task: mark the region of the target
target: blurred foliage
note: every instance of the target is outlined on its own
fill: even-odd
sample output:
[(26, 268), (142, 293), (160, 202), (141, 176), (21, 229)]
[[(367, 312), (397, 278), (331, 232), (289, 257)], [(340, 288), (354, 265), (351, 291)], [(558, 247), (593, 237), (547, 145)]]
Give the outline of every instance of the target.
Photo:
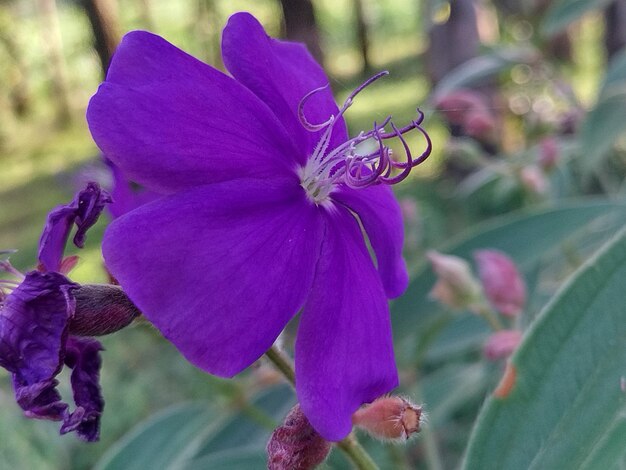
[[(496, 385), (502, 373), (501, 364), (487, 363), (480, 352), (490, 327), (470, 312), (450, 312), (427, 297), (436, 279), (424, 260), (424, 252), (433, 248), (468, 259), (477, 248), (499, 248), (517, 261), (528, 285), (527, 310), (512, 326), (531, 330), (514, 362), (520, 367), (540, 367), (530, 352), (572, 347), (573, 336), (556, 345), (541, 328), (550, 322), (560, 329), (578, 313), (563, 311), (580, 286), (594, 295), (587, 279), (597, 275), (591, 263), (550, 303), (560, 285), (625, 224), (624, 176), (626, 172), (626, 50), (608, 60), (602, 40), (606, 30), (601, 10), (609, 1), (558, 0), (539, 10), (539, 2), (479, 1), (479, 47), (474, 58), (449, 72), (439, 83), (430, 83), (424, 63), (431, 29), (449, 19), (451, 4), (440, 0), (364, 0), (372, 68), (389, 70), (391, 75), (360, 94), (346, 117), (355, 132), (392, 113), (400, 124), (414, 117), (417, 105), (426, 113), (425, 126), (434, 142), (433, 155), (396, 190), (404, 212), (406, 228), (405, 253), (412, 272), (410, 290), (392, 305), (396, 351), (401, 373), (402, 392), (424, 403), (430, 417), (420, 437), (402, 446), (389, 446), (364, 438), (365, 445), (383, 468), (440, 470), (459, 466), (482, 403)], [(0, 370), (0, 468), (88, 469), (139, 468), (153, 460), (159, 468), (256, 468), (264, 462), (263, 445), (273, 425), (281, 421), (293, 400), (291, 391), (273, 388), (280, 379), (263, 360), (231, 382), (215, 378), (194, 369), (148, 324), (140, 323), (104, 340), (102, 387), (106, 401), (101, 442), (87, 445), (70, 436), (58, 437), (56, 424), (24, 420), (13, 398), (9, 375)], [(90, 95), (96, 91), (101, 74), (88, 22), (78, 1), (57, 1), (63, 57), (72, 113), (72, 121), (61, 127), (55, 116), (58, 97), (51, 90), (51, 72), (36, 1), (0, 1), (0, 221), (0, 249), (18, 248), (11, 261), (23, 271), (34, 265), (39, 234), (49, 209), (68, 200), (79, 186), (89, 180), (111, 183), (82, 117)], [(210, 0), (116, 0), (121, 30), (151, 29), (192, 54), (219, 67), (219, 33), (230, 13), (241, 10), (251, 11), (274, 37), (284, 30), (278, 1)], [(341, 101), (363, 80), (352, 0), (315, 0), (314, 5), (332, 87)], [(475, 463), (485, 456), (486, 426), (511, 429), (511, 422), (525, 423), (524, 436), (532, 435), (519, 394), (510, 405), (489, 399), (466, 461), (467, 469), (488, 468)], [(98, 245), (107, 222), (105, 216), (91, 232), (72, 277), (79, 282), (106, 281)], [(611, 432), (593, 451), (618, 458), (626, 435), (623, 422), (614, 421)], [(591, 321), (578, 340), (592, 346), (614, 332), (607, 323)], [(580, 406), (577, 420), (544, 422), (540, 426), (584, 426), (587, 415)], [(511, 441), (493, 445), (504, 460), (520, 452)], [(557, 369), (550, 381), (566, 385), (571, 363)], [(325, 467), (350, 468), (344, 457), (335, 450)], [(548, 414), (552, 402), (546, 399), (534, 416)], [(600, 267), (616, 254), (610, 250), (596, 259)], [(291, 327), (283, 337), (288, 351), (293, 340)], [(622, 267), (611, 278), (612, 285), (623, 281)], [(424, 143), (417, 135), (408, 140), (418, 150)], [(582, 316), (604, 313), (599, 308), (577, 312)], [(584, 390), (606, 391), (596, 380)], [(614, 303), (624, 302), (619, 289), (611, 294)], [(623, 395), (614, 413), (624, 413)], [(557, 350), (554, 361), (568, 362)], [(559, 33), (569, 46), (554, 42)], [(453, 98), (466, 104), (446, 106)]]

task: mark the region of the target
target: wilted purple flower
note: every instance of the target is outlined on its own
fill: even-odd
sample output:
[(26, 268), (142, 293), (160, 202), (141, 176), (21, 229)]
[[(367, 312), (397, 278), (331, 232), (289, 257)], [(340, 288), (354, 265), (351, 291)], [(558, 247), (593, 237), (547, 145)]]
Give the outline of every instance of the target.
[(474, 255), (478, 268), (479, 275), (486, 297), (493, 308), (504, 315), (511, 316), (515, 316), (519, 314), (523, 311), (526, 300), (526, 288), (525, 283), (513, 260), (503, 253), (496, 250), (478, 250)]
[(522, 332), (518, 330), (501, 330), (490, 335), (485, 344), (483, 350), (486, 357), (490, 360), (496, 360), (508, 357), (513, 353), (519, 344), (522, 338)]
[[(75, 292), (82, 287), (69, 280), (60, 271), (65, 267), (62, 258), (65, 245), (73, 225), (78, 227), (73, 243), (82, 247), (87, 229), (95, 223), (105, 204), (110, 201), (108, 194), (91, 182), (70, 204), (58, 207), (50, 212), (40, 242), (39, 253), (40, 271), (31, 271), (24, 276), (20, 284), (4, 298), (0, 298), (0, 365), (11, 372), (17, 401), (27, 417), (63, 421), (61, 433), (76, 431), (79, 437), (88, 441), (98, 440), (100, 415), (104, 404), (98, 383), (98, 373), (100, 365), (99, 352), (102, 348), (97, 341), (71, 337), (71, 323), (76, 311), (76, 301)], [(58, 382), (55, 378), (64, 364), (72, 369), (71, 381), (76, 407), (71, 413), (56, 389)], [(13, 274), (17, 274), (6, 261), (3, 266)], [(16, 285), (11, 281), (4, 281), (4, 286)]]
[[(223, 35), (223, 57), (232, 78), (186, 54), (159, 37), (143, 31), (126, 34), (113, 59), (106, 79), (90, 102), (87, 117), (93, 137), (106, 156), (132, 180), (165, 196), (116, 219), (106, 231), (103, 248), (106, 265), (147, 318), (195, 365), (215, 375), (231, 377), (260, 358), (299, 309), (303, 308), (296, 345), (296, 389), (303, 410), (317, 431), (328, 440), (338, 440), (350, 433), (352, 413), (363, 403), (371, 401), (397, 385), (387, 298), (399, 296), (407, 286), (407, 272), (401, 256), (403, 232), (399, 207), (388, 185), (406, 177), (411, 168), (425, 159), (430, 149), (413, 159), (401, 134), (419, 127), (420, 120), (398, 130), (389, 119), (349, 140), (343, 116), (355, 95), (373, 80), (364, 83), (338, 110), (323, 71), (302, 45), (270, 39), (257, 21), (247, 13), (232, 15)], [(406, 153), (406, 163), (394, 162), (385, 141), (398, 136)], [(358, 221), (366, 230), (378, 264), (372, 263)], [(357, 153), (356, 145), (371, 140), (376, 148), (372, 153)]]

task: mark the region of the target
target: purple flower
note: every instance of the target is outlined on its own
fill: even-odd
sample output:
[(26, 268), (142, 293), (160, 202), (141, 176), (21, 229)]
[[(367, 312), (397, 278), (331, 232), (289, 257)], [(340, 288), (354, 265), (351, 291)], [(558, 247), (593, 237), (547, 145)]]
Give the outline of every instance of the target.
[[(422, 118), (398, 130), (389, 119), (349, 140), (343, 115), (357, 93), (374, 79), (355, 90), (340, 110), (335, 103), (322, 70), (302, 45), (270, 39), (259, 23), (247, 13), (232, 15), (222, 37), (223, 57), (232, 78), (190, 56), (159, 37), (143, 31), (126, 34), (113, 59), (106, 79), (90, 102), (87, 117), (93, 137), (106, 156), (131, 180), (165, 196), (116, 219), (106, 231), (103, 248), (106, 265), (139, 309), (195, 365), (217, 376), (233, 377), (256, 360), (271, 346), (287, 323), (302, 309), (295, 349), (297, 394), (303, 411), (317, 431), (327, 440), (339, 440), (350, 432), (352, 412), (397, 386), (387, 298), (399, 296), (407, 286), (407, 273), (401, 254), (403, 233), (400, 209), (387, 183), (397, 183), (428, 155), (431, 146), (418, 158), (413, 158), (401, 134), (419, 127)], [(398, 136), (407, 155), (404, 163), (394, 162), (385, 141)], [(356, 145), (366, 141), (374, 142), (374, 151), (357, 154)], [(359, 223), (366, 229), (377, 264), (370, 257)]]
[[(40, 242), (39, 258), (41, 271), (32, 271), (23, 276), (23, 280), (6, 296), (0, 294), (0, 365), (11, 372), (17, 401), (27, 417), (62, 421), (61, 434), (75, 430), (79, 437), (87, 441), (98, 440), (100, 415), (104, 406), (98, 381), (100, 363), (99, 352), (102, 348), (97, 341), (70, 336), (71, 325), (76, 311), (76, 292), (81, 287), (64, 276), (62, 258), (65, 244), (73, 225), (78, 227), (73, 241), (78, 247), (84, 244), (86, 230), (95, 223), (105, 204), (110, 201), (109, 195), (92, 182), (70, 204), (58, 207), (50, 212)], [(56, 378), (65, 363), (72, 371), (71, 379), (76, 407), (71, 413), (56, 388), (58, 382)], [(0, 291), (17, 284), (12, 281), (0, 281)], [(19, 276), (6, 260), (3, 264), (3, 269)]]

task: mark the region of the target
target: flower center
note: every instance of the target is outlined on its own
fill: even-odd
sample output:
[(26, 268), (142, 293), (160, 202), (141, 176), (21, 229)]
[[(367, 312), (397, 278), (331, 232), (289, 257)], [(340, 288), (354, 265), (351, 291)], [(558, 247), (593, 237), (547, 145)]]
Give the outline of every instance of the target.
[[(316, 204), (324, 204), (330, 200), (330, 196), (336, 185), (343, 184), (352, 188), (361, 188), (377, 184), (395, 184), (405, 179), (409, 174), (412, 168), (423, 162), (431, 154), (432, 146), (430, 138), (421, 125), (425, 115), (418, 109), (418, 118), (399, 130), (388, 116), (379, 126), (375, 121), (372, 130), (362, 131), (356, 136), (332, 149), (328, 149), (334, 125), (352, 104), (355, 96), (372, 83), (389, 73), (385, 71), (375, 75), (356, 88), (348, 97), (336, 115), (331, 115), (327, 121), (319, 124), (311, 124), (306, 118), (303, 111), (304, 105), (311, 96), (326, 89), (328, 85), (313, 90), (303, 97), (298, 106), (298, 116), (303, 127), (312, 132), (323, 130), (319, 141), (305, 165), (299, 169), (301, 184), (310, 200)], [(426, 148), (419, 157), (414, 158), (403, 135), (416, 128), (426, 139)], [(398, 138), (405, 153), (404, 161), (396, 161), (393, 157), (393, 151), (384, 143), (388, 140)], [(375, 142), (375, 150), (369, 153), (357, 152), (357, 146), (367, 141)], [(391, 129), (387, 130), (388, 125)]]

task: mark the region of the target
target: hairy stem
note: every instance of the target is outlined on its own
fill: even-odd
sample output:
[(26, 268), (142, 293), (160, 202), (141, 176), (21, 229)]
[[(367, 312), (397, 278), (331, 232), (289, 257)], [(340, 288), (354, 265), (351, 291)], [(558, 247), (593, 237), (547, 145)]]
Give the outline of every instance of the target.
[[(336, 444), (348, 457), (358, 470), (378, 470), (378, 467), (369, 455), (361, 445), (355, 435), (352, 433)], [(295, 387), (295, 373), (293, 364), (290, 358), (273, 345), (265, 354), (268, 358), (285, 377), (289, 381), (291, 385)]]

